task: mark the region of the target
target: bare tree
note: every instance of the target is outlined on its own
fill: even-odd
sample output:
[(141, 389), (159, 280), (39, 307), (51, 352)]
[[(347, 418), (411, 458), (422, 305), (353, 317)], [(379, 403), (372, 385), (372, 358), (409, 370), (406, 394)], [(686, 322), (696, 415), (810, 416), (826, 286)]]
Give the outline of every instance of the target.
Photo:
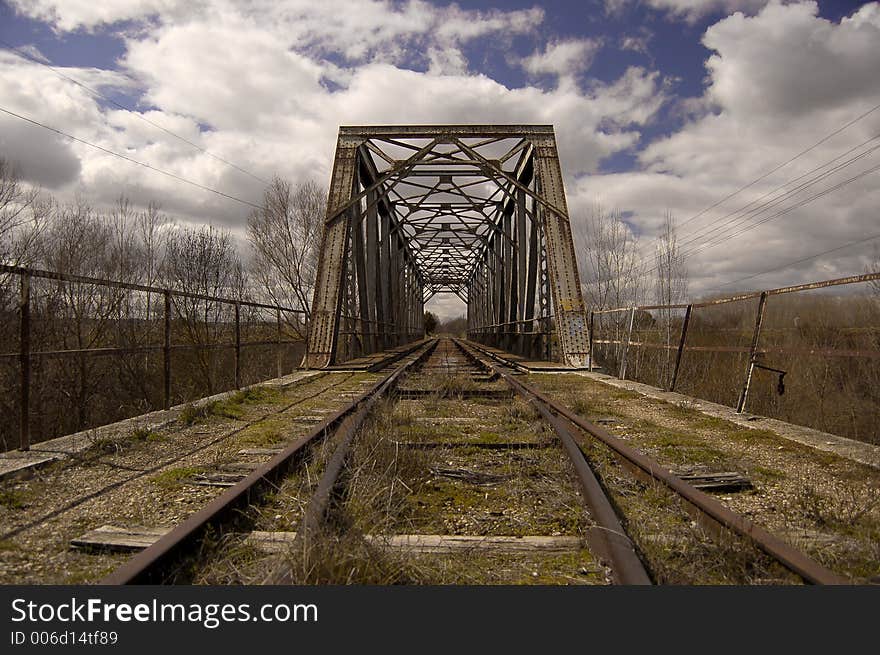
[(292, 317), (286, 317), (293, 329), (304, 339), (315, 281), (318, 255), (327, 200), (326, 195), (314, 182), (310, 181), (294, 186), (276, 176), (265, 192), (263, 206), (248, 217), (248, 236), (254, 252), (254, 257), (252, 270), (258, 284), (272, 303), (304, 310), (306, 314), (306, 322), (301, 322)]
[[(588, 216), (576, 226), (575, 236), (579, 245), (580, 263), (579, 268), (588, 308), (598, 310), (638, 305), (643, 296), (641, 277), (643, 264), (638, 247), (638, 238), (629, 225), (625, 223), (619, 210), (607, 211), (597, 203)], [(612, 330), (614, 339), (620, 343), (627, 315), (623, 312), (601, 316), (594, 325), (597, 331)], [(602, 354), (609, 365), (620, 356), (619, 348), (611, 352), (606, 348)]]
[[(242, 299), (246, 282), (242, 262), (229, 233), (209, 225), (198, 228), (183, 228), (168, 235), (164, 274), (165, 284), (174, 289), (196, 294)], [(189, 297), (175, 297), (173, 304), (188, 339), (195, 347), (195, 357), (198, 379), (208, 396), (218, 391), (220, 371), (218, 353), (209, 346), (230, 342), (229, 333), (231, 307), (227, 304)]]
[(157, 202), (150, 201), (146, 208), (137, 214), (134, 223), (135, 230), (143, 253), (142, 279), (144, 284), (152, 286), (157, 282), (165, 260), (165, 249), (167, 244), (169, 231), (173, 230), (175, 224), (173, 219), (162, 213)]
[[(677, 242), (677, 233), (674, 216), (668, 210), (664, 215), (664, 221), (657, 241), (655, 255), (656, 265), (655, 292), (657, 305), (670, 305), (683, 303), (688, 295), (689, 278), (686, 259)], [(664, 334), (667, 355), (661, 359), (658, 374), (661, 380), (666, 380), (671, 368), (672, 325), (674, 317), (679, 314), (673, 309), (659, 309), (660, 327)]]
[[(112, 329), (126, 295), (123, 290), (94, 284), (51, 281), (35, 287), (32, 293), (33, 314), (44, 316), (36, 336), (59, 349), (88, 349), (112, 344)], [(99, 278), (111, 277), (119, 265), (120, 255), (114, 252), (114, 230), (108, 217), (97, 213), (81, 199), (67, 205), (56, 205), (51, 217), (51, 223), (40, 239), (40, 250), (46, 266), (51, 270)], [(60, 360), (57, 364), (61, 382), (53, 392), (63, 395), (71, 411), (61, 414), (61, 420), (68, 421), (72, 413), (75, 429), (81, 429), (89, 423), (92, 410), (106, 383), (96, 358), (81, 357)]]
[(579, 223), (576, 235), (580, 245), (581, 262), (580, 269), (589, 307), (599, 309), (630, 306), (639, 302), (643, 293), (640, 277), (642, 262), (638, 248), (638, 238), (623, 220), (619, 210), (606, 211), (601, 205), (596, 204), (586, 219)]
[(22, 183), (13, 164), (0, 156), (0, 261), (13, 265), (27, 265), (33, 263), (38, 255), (36, 247), (40, 235), (46, 225), (52, 207), (51, 203), (42, 199), (38, 188), (30, 188)]

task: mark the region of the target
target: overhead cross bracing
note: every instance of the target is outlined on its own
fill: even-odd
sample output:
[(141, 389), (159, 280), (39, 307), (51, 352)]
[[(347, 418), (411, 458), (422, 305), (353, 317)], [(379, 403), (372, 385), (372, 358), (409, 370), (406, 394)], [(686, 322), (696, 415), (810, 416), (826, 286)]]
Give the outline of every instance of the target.
[(438, 293), (453, 293), (467, 304), (469, 338), (529, 357), (559, 360), (570, 366), (586, 366), (588, 347), (584, 309), (553, 127), (540, 125), (341, 127), (339, 133), (312, 309), (307, 366), (323, 367), (411, 341), (422, 336), (424, 304)]

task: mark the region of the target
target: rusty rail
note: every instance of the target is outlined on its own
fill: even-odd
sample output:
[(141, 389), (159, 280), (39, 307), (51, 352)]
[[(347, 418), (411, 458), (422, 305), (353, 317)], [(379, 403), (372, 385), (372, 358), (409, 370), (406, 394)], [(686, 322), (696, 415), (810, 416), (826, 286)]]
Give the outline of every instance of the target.
[[(366, 416), (366, 410), (391, 388), (399, 375), (422, 357), (426, 356), (436, 344), (436, 340), (417, 343), (405, 352), (409, 354), (423, 348), (422, 352), (414, 361), (405, 361), (377, 382), (368, 390), (313, 428), (309, 433), (293, 442), (242, 480), (226, 490), (150, 546), (132, 557), (99, 583), (109, 585), (138, 584), (158, 584), (167, 580), (190, 553), (197, 551), (206, 532), (240, 516), (239, 511), (253, 503), (256, 498), (277, 488), (278, 483), (305, 453), (307, 448), (318, 441), (340, 435), (350, 444), (351, 436)], [(320, 503), (305, 513), (312, 520), (323, 514), (326, 505), (320, 505), (321, 501), (314, 501)], [(336, 482), (325, 482), (326, 473), (318, 487), (322, 493)]]
[(609, 562), (613, 578), (618, 584), (631, 585), (651, 585), (651, 579), (636, 551), (634, 544), (627, 534), (611, 501), (577, 445), (576, 437), (566, 422), (561, 420), (552, 410), (552, 406), (532, 392), (530, 388), (490, 361), (477, 356), (474, 350), (487, 354), (482, 350), (453, 338), (454, 343), (476, 364), (503, 379), (511, 389), (532, 405), (554, 430), (575, 470), (586, 503), (597, 526), (587, 529), (587, 539), (594, 552)]
[[(609, 448), (627, 465), (636, 469), (643, 475), (661, 483), (684, 500), (701, 515), (723, 528), (751, 541), (757, 547), (808, 583), (817, 584), (849, 584), (846, 580), (816, 562), (803, 553), (743, 516), (731, 510), (713, 498), (680, 479), (654, 459), (635, 449), (599, 426), (592, 423), (565, 407), (548, 398), (535, 388), (516, 379), (515, 384), (543, 404), (551, 411), (590, 435)], [(498, 355), (483, 349), (476, 344), (468, 343), (473, 347), (491, 358), (504, 362)], [(510, 382), (511, 378), (508, 374), (506, 378)], [(494, 370), (502, 371), (493, 365)]]

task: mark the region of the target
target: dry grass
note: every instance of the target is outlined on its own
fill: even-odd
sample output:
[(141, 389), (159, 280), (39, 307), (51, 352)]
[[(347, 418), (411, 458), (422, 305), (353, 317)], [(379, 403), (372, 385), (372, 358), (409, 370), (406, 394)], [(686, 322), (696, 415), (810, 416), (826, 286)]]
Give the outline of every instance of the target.
[[(761, 356), (760, 363), (787, 371), (784, 395), (777, 392), (778, 375), (758, 369), (754, 375), (747, 405), (748, 411), (874, 444), (880, 444), (880, 424), (876, 419), (880, 410), (880, 370), (874, 359), (863, 357), (826, 357), (821, 355), (771, 354)], [(805, 351), (827, 349), (877, 351), (880, 346), (880, 299), (877, 295), (832, 295), (815, 293), (799, 293), (771, 298), (768, 303), (760, 342), (761, 346)], [(737, 403), (748, 361), (747, 353), (721, 353), (686, 351), (679, 372), (677, 391), (732, 407)], [(749, 346), (753, 330), (756, 300), (694, 310), (688, 334), (688, 346)], [(669, 384), (675, 351), (631, 347), (627, 356), (627, 378), (662, 388)], [(633, 342), (665, 343), (666, 332), (660, 320), (656, 325), (646, 325), (633, 331)], [(596, 361), (612, 375), (618, 371), (620, 353), (610, 346), (596, 346)], [(677, 348), (682, 320), (681, 316), (672, 320), (670, 345)], [(602, 338), (618, 338), (613, 328), (606, 325)]]

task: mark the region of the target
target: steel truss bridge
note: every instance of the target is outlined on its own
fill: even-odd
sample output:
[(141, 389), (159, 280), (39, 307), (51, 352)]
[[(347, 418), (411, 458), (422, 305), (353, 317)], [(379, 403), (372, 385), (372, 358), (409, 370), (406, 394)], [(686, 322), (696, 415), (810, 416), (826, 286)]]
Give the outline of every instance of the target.
[(467, 304), (468, 338), (533, 359), (556, 360), (567, 366), (580, 367), (588, 364), (588, 340), (585, 314), (554, 131), (550, 125), (435, 125), (409, 126), (340, 127), (312, 307), (309, 346), (303, 365), (318, 369), (410, 342), (423, 337), (424, 304), (436, 294), (453, 293)]

